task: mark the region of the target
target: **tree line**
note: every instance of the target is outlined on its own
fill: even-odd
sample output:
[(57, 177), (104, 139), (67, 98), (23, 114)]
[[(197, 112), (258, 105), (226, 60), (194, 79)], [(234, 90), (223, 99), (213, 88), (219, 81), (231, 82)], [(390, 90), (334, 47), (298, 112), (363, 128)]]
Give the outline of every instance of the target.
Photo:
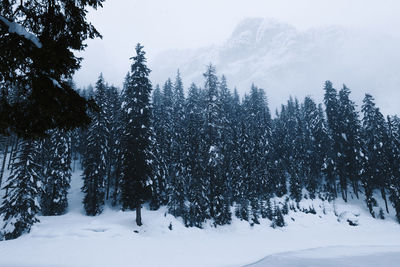
[[(32, 224), (38, 221), (37, 215), (58, 215), (67, 212), (67, 196), (72, 170), (76, 161), (80, 161), (83, 171), (83, 204), (86, 214), (93, 216), (101, 213), (106, 203), (127, 210), (136, 210), (136, 224), (141, 225), (141, 207), (145, 202), (154, 210), (166, 205), (171, 214), (182, 219), (187, 227), (202, 227), (205, 221), (211, 221), (215, 226), (229, 224), (234, 216), (253, 224), (260, 224), (260, 218), (270, 218), (274, 227), (285, 226), (284, 217), (289, 209), (300, 210), (289, 204), (289, 199), (298, 203), (304, 198), (330, 200), (341, 198), (346, 202), (351, 198), (363, 198), (373, 217), (384, 217), (392, 204), (400, 222), (400, 119), (396, 116), (383, 116), (370, 94), (365, 95), (360, 114), (350, 96), (350, 89), (344, 86), (338, 91), (328, 80), (324, 85), (324, 104), (318, 104), (308, 96), (301, 102), (292, 97), (271, 116), (265, 91), (253, 84), (248, 94), (241, 98), (236, 89), (231, 91), (224, 76), (218, 77), (214, 66), (210, 64), (205, 70), (203, 87), (191, 83), (186, 95), (179, 70), (173, 82), (170, 78), (161, 86), (152, 87), (143, 47), (138, 43), (131, 68), (126, 77), (122, 91), (107, 84), (101, 74), (94, 87), (81, 91), (81, 95), (96, 102), (99, 109), (90, 111), (91, 124), (86, 128), (79, 128), (72, 131), (50, 130), (46, 138), (17, 140), (14, 136), (5, 138), (1, 177), (7, 164), (11, 171), (3, 188), (6, 192), (0, 210), (4, 223), (2, 234), (6, 239), (15, 238), (30, 230)], [(385, 204), (384, 210), (379, 208), (376, 199), (380, 195)], [(285, 203), (276, 203), (273, 197), (286, 197)], [(10, 148), (11, 154), (8, 164), (5, 159)], [(316, 212), (311, 209), (304, 212)]]

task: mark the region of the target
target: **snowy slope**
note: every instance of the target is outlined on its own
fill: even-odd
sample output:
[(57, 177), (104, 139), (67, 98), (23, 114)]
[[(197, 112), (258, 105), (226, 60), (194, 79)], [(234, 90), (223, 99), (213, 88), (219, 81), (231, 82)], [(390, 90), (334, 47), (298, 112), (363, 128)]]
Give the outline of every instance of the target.
[(176, 70), (179, 68), (186, 86), (193, 82), (203, 86), (203, 79), (202, 74), (205, 70), (205, 66), (211, 62), (216, 65), (218, 74), (225, 74), (232, 89), (235, 85), (242, 94), (249, 91), (252, 82), (266, 90), (272, 110), (284, 103), (290, 95), (302, 98), (307, 95), (315, 97), (319, 102), (322, 98), (322, 87), (325, 80), (332, 80), (335, 86), (341, 87), (344, 82), (353, 92), (354, 97), (359, 104), (366, 91), (376, 96), (378, 106), (382, 107), (385, 113), (400, 113), (400, 108), (393, 99), (400, 99), (400, 77), (397, 70), (400, 63), (400, 54), (398, 50), (400, 40), (393, 37), (374, 32), (367, 32), (356, 29), (346, 29), (334, 26), (304, 30), (299, 30), (292, 26), (272, 19), (248, 18), (241, 22), (226, 41), (220, 45), (198, 49), (166, 51), (148, 62), (152, 70), (151, 77), (153, 82), (163, 84), (168, 77), (175, 78)]
[[(287, 227), (276, 229), (271, 228), (269, 220), (261, 220), (261, 224), (252, 227), (246, 222), (234, 219), (232, 225), (216, 228), (206, 225), (204, 230), (193, 228), (185, 228), (180, 220), (168, 215), (165, 208), (155, 211), (143, 210), (144, 226), (140, 228), (134, 225), (134, 212), (124, 212), (106, 208), (102, 215), (94, 217), (84, 216), (80, 188), (82, 186), (81, 171), (76, 171), (73, 176), (69, 197), (69, 212), (62, 216), (40, 217), (41, 222), (33, 226), (31, 233), (14, 240), (0, 242), (0, 266), (18, 266), (22, 267), (43, 266), (99, 266), (202, 266), (240, 266), (254, 262), (273, 254), (315, 248), (338, 246), (337, 247), (349, 246), (354, 247), (354, 253), (348, 253), (347, 256), (360, 255), (360, 251), (375, 253), (389, 253), (393, 256), (394, 252), (400, 252), (400, 226), (391, 216), (385, 220), (373, 219), (369, 214), (362, 200), (351, 200), (348, 205), (339, 200), (332, 203), (320, 201), (303, 200), (300, 204), (300, 209), (306, 209), (312, 206), (317, 211), (316, 215), (291, 211), (285, 218)], [(349, 226), (347, 218), (358, 220), (359, 226)], [(330, 252), (331, 248), (325, 253), (341, 258), (339, 252)], [(316, 255), (311, 251), (306, 255)], [(167, 227), (172, 224), (172, 231)], [(345, 248), (341, 251), (352, 251)]]

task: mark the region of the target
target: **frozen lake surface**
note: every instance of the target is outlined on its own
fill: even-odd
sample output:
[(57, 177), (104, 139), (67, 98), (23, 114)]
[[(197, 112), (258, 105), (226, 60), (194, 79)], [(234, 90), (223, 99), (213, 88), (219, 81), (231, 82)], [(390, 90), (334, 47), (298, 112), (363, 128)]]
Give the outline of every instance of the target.
[(323, 247), (325, 248), (320, 248), (289, 252), (276, 254), (268, 256), (261, 260), (252, 264), (245, 265), (249, 267), (330, 267), (373, 267), (377, 266), (384, 267), (398, 267), (400, 264), (400, 247)]

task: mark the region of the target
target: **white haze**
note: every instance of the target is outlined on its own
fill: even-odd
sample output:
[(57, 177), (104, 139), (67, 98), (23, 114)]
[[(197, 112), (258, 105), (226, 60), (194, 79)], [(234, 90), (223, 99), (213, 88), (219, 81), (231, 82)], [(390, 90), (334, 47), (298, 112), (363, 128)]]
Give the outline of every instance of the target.
[[(338, 0), (334, 1), (320, 0), (283, 0), (279, 1), (259, 0), (242, 1), (238, 0), (196, 0), (192, 1), (178, 0), (148, 0), (144, 1), (130, 0), (109, 0), (104, 3), (104, 8), (90, 13), (89, 18), (105, 38), (89, 41), (87, 50), (79, 55), (85, 58), (81, 70), (74, 76), (78, 86), (82, 87), (95, 82), (100, 72), (103, 72), (105, 79), (111, 83), (120, 86), (129, 68), (129, 59), (134, 53), (134, 46), (138, 41), (143, 44), (147, 53), (154, 83), (161, 83), (166, 73), (156, 73), (160, 67), (153, 64), (162, 64), (168, 66), (168, 75), (173, 77), (179, 65), (174, 58), (166, 58), (163, 62), (159, 63), (160, 54), (166, 55), (163, 51), (173, 49), (193, 49), (212, 46), (214, 49), (225, 45), (237, 25), (247, 17), (268, 17), (292, 25), (300, 32), (306, 32), (312, 28), (323, 29), (333, 24), (350, 33), (356, 33), (356, 38), (350, 38), (345, 51), (350, 53), (352, 61), (346, 62), (344, 68), (353, 70), (342, 77), (315, 72), (309, 84), (296, 87), (295, 83), (280, 95), (280, 88), (274, 91), (269, 84), (256, 83), (267, 90), (272, 108), (287, 98), (288, 94), (302, 97), (306, 94), (311, 94), (320, 101), (317, 90), (321, 90), (322, 82), (327, 79), (333, 79), (337, 88), (344, 82), (351, 88), (358, 103), (362, 96), (361, 92), (370, 92), (375, 96), (378, 104), (385, 113), (400, 113), (398, 102), (400, 98), (400, 86), (398, 76), (399, 56), (398, 47), (400, 19), (398, 13), (400, 2), (393, 0), (374, 1), (370, 0)], [(365, 42), (352, 42), (363, 37)], [(391, 77), (389, 82), (380, 79), (384, 77)], [(328, 58), (338, 51), (328, 52)], [(233, 83), (235, 78), (231, 78), (231, 86), (238, 85)], [(249, 90), (243, 85), (242, 92)], [(375, 64), (379, 67), (375, 68), (368, 66)], [(363, 51), (354, 55), (353, 51)], [(364, 54), (369, 54), (370, 58), (365, 58)], [(295, 77), (305, 81), (305, 77)], [(348, 50), (352, 45), (354, 50)], [(349, 77), (355, 77), (353, 82)], [(273, 103), (281, 99), (279, 103)], [(357, 46), (361, 43), (362, 47)]]

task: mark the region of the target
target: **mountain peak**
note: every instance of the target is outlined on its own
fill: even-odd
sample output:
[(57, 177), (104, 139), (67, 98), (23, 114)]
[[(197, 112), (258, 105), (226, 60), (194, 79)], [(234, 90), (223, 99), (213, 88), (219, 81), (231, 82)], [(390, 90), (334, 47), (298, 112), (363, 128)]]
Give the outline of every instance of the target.
[(238, 45), (256, 45), (263, 42), (273, 40), (278, 36), (284, 34), (292, 33), (293, 34), (297, 33), (297, 31), (294, 27), (290, 25), (271, 18), (263, 18), (257, 17), (255, 18), (247, 18), (241, 21), (235, 28), (232, 33), (230, 37), (225, 44), (229, 44), (233, 46)]
[[(352, 29), (335, 26), (319, 27), (301, 31), (290, 25), (274, 19), (256, 18), (247, 18), (240, 22), (226, 41), (219, 46), (194, 50), (187, 53), (177, 51), (173, 52), (166, 52), (163, 57), (156, 58), (152, 61), (154, 65), (152, 75), (153, 80), (161, 83), (180, 68), (185, 85), (194, 82), (203, 84), (202, 74), (206, 65), (211, 62), (216, 65), (219, 74), (224, 74), (232, 88), (236, 85), (240, 93), (247, 91), (253, 83), (265, 89), (270, 100), (271, 108), (275, 108), (285, 101), (291, 95), (301, 98), (309, 94), (318, 99), (322, 99), (322, 85), (325, 80), (331, 80), (335, 83), (340, 84), (344, 82), (351, 86), (354, 98), (360, 102), (366, 89), (373, 93), (378, 93), (384, 81), (388, 94), (377, 99), (378, 104), (385, 103), (387, 112), (398, 112), (398, 107), (393, 105), (389, 107), (390, 95), (400, 96), (398, 89), (400, 79), (396, 72), (396, 67), (400, 61), (397, 50), (400, 40), (392, 40), (388, 42), (381, 42), (386, 39), (371, 32), (364, 32)], [(383, 55), (380, 51), (386, 51)]]

